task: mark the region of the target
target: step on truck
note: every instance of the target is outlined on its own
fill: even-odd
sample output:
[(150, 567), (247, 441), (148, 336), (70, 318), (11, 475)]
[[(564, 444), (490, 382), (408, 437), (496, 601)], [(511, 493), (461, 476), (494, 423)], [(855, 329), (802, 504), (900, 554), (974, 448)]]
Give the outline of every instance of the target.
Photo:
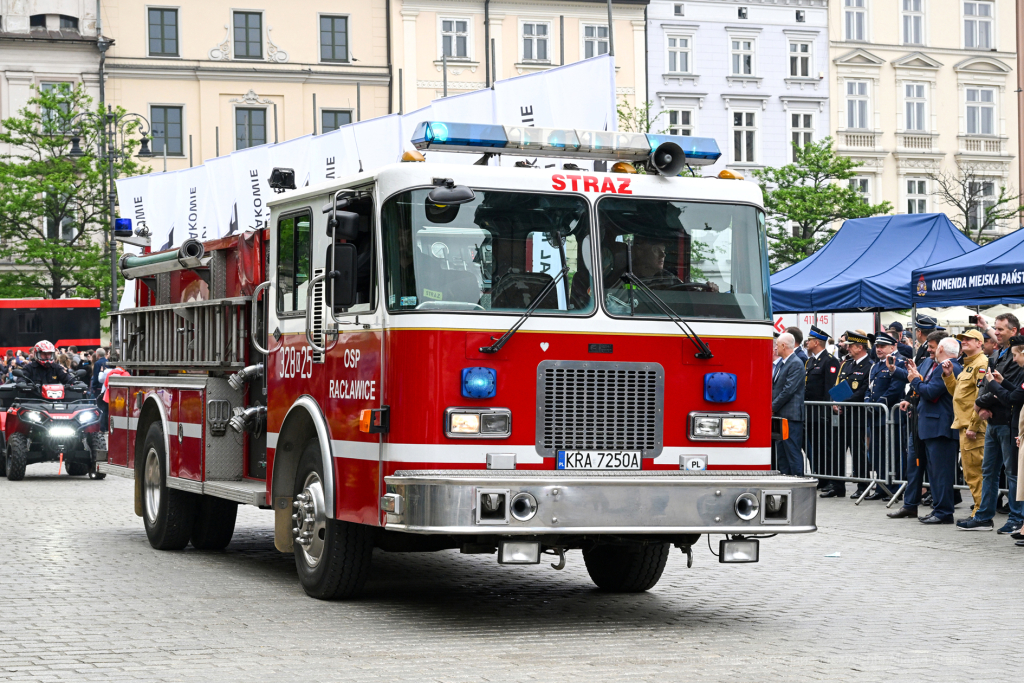
[[(372, 550), (490, 553), (502, 564), (564, 563), (568, 552), (579, 550), (595, 585), (609, 591), (643, 591), (655, 586), (674, 546), (689, 564), (700, 536), (715, 537), (721, 563), (757, 562), (760, 540), (773, 535), (815, 531), (815, 479), (780, 475), (771, 469), (771, 313), (764, 212), (758, 185), (729, 177), (699, 177), (695, 168), (719, 158), (713, 139), (427, 122), (418, 128), (406, 162), (296, 190), (290, 169), (274, 169), (269, 184), (277, 191), (266, 228), (154, 254), (122, 257), (121, 273), (137, 282), (136, 307), (115, 313), (117, 342), (131, 375), (111, 379), (109, 452), (99, 471), (135, 480), (135, 507), (154, 549), (223, 549), (231, 540), (238, 503), (273, 510), (276, 549), (293, 554), (301, 586), (316, 599), (356, 595), (368, 577)], [(476, 164), (424, 163), (434, 151), (476, 153)]]

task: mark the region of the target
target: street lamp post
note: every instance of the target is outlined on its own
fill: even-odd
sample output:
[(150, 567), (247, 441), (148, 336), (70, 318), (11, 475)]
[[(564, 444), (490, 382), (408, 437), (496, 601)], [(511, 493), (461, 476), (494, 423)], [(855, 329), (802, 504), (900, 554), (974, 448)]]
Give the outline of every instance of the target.
[(109, 228), (110, 267), (111, 281), (111, 312), (118, 308), (117, 290), (117, 254), (114, 230), (116, 193), (115, 186), (116, 177), (114, 167), (115, 160), (127, 156), (132, 143), (128, 136), (129, 126), (137, 123), (141, 137), (141, 145), (137, 157), (151, 159), (154, 155), (149, 147), (149, 143), (152, 126), (146, 117), (133, 113), (118, 114), (104, 104), (101, 113), (83, 112), (72, 118), (72, 123), (78, 122), (79, 129), (71, 136), (72, 146), (68, 156), (75, 159), (86, 155), (80, 147), (81, 136), (81, 123), (87, 122), (101, 125), (100, 148), (99, 158), (105, 158), (107, 163), (107, 213)]

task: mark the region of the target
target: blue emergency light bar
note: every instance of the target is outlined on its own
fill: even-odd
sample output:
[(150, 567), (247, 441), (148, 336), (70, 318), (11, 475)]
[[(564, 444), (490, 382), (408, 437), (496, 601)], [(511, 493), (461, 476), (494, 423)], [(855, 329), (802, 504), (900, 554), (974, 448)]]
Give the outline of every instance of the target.
[(613, 159), (637, 162), (646, 161), (658, 146), (666, 142), (676, 143), (684, 152), (687, 164), (697, 166), (714, 164), (722, 155), (716, 141), (711, 138), (605, 131), (590, 131), (565, 129), (426, 121), (419, 124), (413, 134), (412, 143), (418, 150), (433, 150), (454, 152), (510, 154), (528, 156), (547, 156), (568, 158)]

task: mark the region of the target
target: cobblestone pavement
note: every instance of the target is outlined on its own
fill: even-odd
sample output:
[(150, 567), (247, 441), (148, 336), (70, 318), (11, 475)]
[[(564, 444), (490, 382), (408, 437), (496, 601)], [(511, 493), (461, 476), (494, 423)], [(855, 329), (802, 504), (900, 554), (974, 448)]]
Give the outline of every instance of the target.
[(759, 565), (720, 566), (702, 541), (690, 570), (680, 554), (673, 555), (661, 581), (649, 594), (610, 596), (594, 590), (577, 551), (570, 554), (564, 572), (547, 566), (501, 567), (490, 557), (455, 553), (377, 554), (365, 598), (348, 603), (315, 601), (302, 594), (291, 557), (277, 553), (272, 542), (272, 512), (241, 507), (234, 539), (226, 552), (158, 552), (149, 547), (141, 520), (133, 515), (132, 482), (115, 478), (93, 481), (57, 477), (54, 464), (31, 466), (24, 482), (0, 482), (0, 680), (279, 681), (547, 681), (800, 680), (1011, 681), (1017, 673), (1024, 552), (1004, 536), (925, 527), (912, 520), (886, 520), (882, 504), (825, 499), (819, 506), (819, 533), (763, 540)]

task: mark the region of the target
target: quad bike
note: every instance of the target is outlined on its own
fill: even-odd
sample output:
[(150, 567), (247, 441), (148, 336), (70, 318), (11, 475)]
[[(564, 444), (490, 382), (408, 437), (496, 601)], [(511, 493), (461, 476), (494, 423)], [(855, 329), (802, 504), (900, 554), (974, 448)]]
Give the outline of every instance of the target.
[(42, 462), (62, 462), (70, 476), (88, 475), (94, 479), (103, 479), (106, 475), (96, 471), (96, 461), (105, 461), (107, 456), (106, 425), (102, 424), (102, 413), (94, 399), (85, 398), (86, 385), (80, 380), (85, 371), (79, 371), (79, 379), (70, 385), (36, 385), (27, 380), (19, 368), (13, 372), (18, 381), (0, 386), (0, 405), (8, 409), (1, 416), (3, 456), (0, 460), (0, 475), (14, 482), (23, 479), (27, 465)]

